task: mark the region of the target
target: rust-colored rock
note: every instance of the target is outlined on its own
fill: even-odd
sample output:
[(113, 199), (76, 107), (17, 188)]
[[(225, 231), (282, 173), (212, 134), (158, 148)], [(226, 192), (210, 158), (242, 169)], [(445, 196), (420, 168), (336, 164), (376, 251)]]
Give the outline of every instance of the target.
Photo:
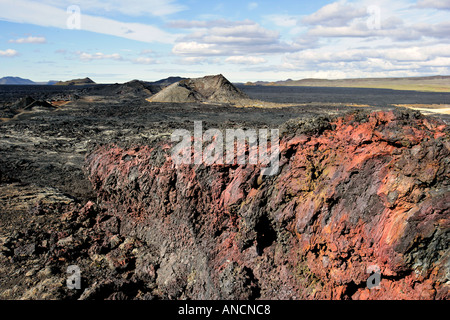
[[(123, 149), (117, 146), (102, 146), (87, 157), (87, 169), (103, 209), (119, 221), (120, 235), (136, 237), (145, 244), (150, 255), (149, 271), (156, 280), (159, 294), (172, 298), (213, 299), (252, 298), (275, 299), (449, 299), (449, 294), (450, 176), (449, 158), (450, 144), (448, 128), (440, 122), (412, 113), (388, 111), (372, 113), (366, 116), (356, 113), (331, 121), (321, 121), (315, 128), (305, 130), (305, 123), (290, 122), (290, 133), (281, 137), (280, 175), (261, 179), (259, 166), (253, 165), (193, 165), (175, 166), (170, 157), (170, 144)], [(377, 266), (382, 274), (379, 289), (368, 289), (366, 284), (369, 266)]]

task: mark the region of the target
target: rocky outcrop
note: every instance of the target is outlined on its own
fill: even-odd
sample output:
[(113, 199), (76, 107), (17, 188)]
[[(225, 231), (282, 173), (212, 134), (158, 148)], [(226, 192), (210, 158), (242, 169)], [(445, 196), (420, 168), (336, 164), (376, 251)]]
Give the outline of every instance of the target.
[(65, 85), (69, 86), (76, 85), (91, 85), (96, 83), (88, 77), (85, 77), (87, 78), (69, 80), (65, 81), (59, 81), (54, 84), (55, 85)]
[(38, 112), (42, 112), (53, 111), (57, 107), (48, 102), (43, 100), (36, 100), (28, 95), (22, 98), (21, 98), (14, 102), (6, 103), (4, 108), (0, 112), (0, 120), (8, 120), (22, 113), (27, 114), (25, 113)]
[(27, 96), (17, 101), (17, 102), (13, 107), (13, 109), (23, 111), (30, 111), (37, 108), (47, 110), (52, 110), (55, 108), (51, 104), (45, 101), (42, 101), (36, 100), (29, 96)]
[[(99, 147), (87, 157), (87, 169), (104, 215), (109, 216), (120, 237), (132, 237), (143, 243), (134, 265), (134, 278), (152, 284), (153, 294), (168, 298), (221, 299), (449, 299), (449, 291), (450, 179), (449, 155), (450, 149), (449, 130), (443, 123), (414, 113), (391, 111), (368, 114), (355, 113), (330, 121), (324, 118), (309, 120), (290, 121), (284, 125), (280, 148), (280, 174), (272, 177), (261, 177), (261, 168), (256, 165), (193, 165), (175, 166), (170, 157), (171, 143), (125, 148), (112, 145)], [(366, 282), (375, 267), (382, 274), (379, 288), (368, 289)], [(120, 256), (111, 260), (121, 263)]]
[(187, 79), (179, 81), (168, 86), (156, 94), (150, 97), (147, 101), (154, 102), (211, 102), (234, 103), (241, 101), (243, 99), (248, 99), (248, 97), (227, 80), (222, 74), (218, 75), (212, 76), (207, 76), (200, 78)]

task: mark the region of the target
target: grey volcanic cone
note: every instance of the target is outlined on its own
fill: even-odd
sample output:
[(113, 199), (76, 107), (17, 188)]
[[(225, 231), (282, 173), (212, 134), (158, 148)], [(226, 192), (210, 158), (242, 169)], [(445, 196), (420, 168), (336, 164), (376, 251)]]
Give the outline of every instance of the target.
[(247, 95), (240, 91), (221, 74), (217, 75), (207, 76), (200, 78), (186, 79), (175, 83), (165, 88), (161, 91), (149, 98), (148, 100), (152, 102), (209, 102), (236, 103), (241, 101), (244, 99), (249, 99)]

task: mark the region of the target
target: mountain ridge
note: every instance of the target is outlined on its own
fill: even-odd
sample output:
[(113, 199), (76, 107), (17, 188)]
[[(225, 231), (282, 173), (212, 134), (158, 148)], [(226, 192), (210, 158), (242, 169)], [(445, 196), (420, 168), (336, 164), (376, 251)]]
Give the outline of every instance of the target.
[(85, 78), (68, 80), (66, 81), (59, 81), (53, 85), (87, 85), (96, 84), (93, 80), (88, 77)]
[[(290, 79), (275, 81), (249, 81), (245, 83), (238, 83), (244, 85), (269, 86), (277, 86), (332, 87), (376, 88), (383, 89), (424, 91), (433, 92), (450, 92), (450, 75), (435, 75), (431, 76), (405, 77), (380, 77), (335, 79), (313, 78), (305, 78), (296, 80)], [(90, 85), (101, 84), (95, 82), (88, 77), (81, 79), (75, 79), (64, 81), (50, 80), (46, 82), (36, 82), (29, 79), (13, 76), (6, 76), (0, 79), (0, 85)], [(189, 79), (184, 77), (176, 76), (170, 76), (166, 78), (154, 81), (136, 80), (146, 84), (158, 85), (162, 87), (166, 87), (177, 82)], [(236, 81), (232, 84), (238, 84)], [(132, 81), (122, 83), (125, 84)]]
[(6, 76), (1, 78), (0, 79), (0, 84), (5, 85), (21, 85), (36, 84), (32, 80), (19, 77), (10, 76)]
[(244, 85), (275, 86), (300, 86), (333, 87), (349, 87), (374, 88), (400, 90), (432, 91), (435, 92), (450, 92), (450, 76), (436, 75), (435, 76), (415, 77), (400, 77), (368, 78), (329, 79), (307, 78), (296, 80), (291, 79), (269, 82), (271, 81), (264, 81), (248, 82)]

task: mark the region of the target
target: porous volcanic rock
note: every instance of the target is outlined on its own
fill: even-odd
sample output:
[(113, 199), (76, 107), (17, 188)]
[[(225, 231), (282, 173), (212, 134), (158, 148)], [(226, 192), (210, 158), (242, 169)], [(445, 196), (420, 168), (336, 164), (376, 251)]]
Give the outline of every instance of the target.
[[(171, 298), (218, 299), (450, 299), (449, 289), (450, 181), (450, 137), (447, 125), (416, 113), (400, 111), (380, 111), (369, 114), (355, 113), (329, 121), (323, 119), (315, 124), (291, 121), (285, 126), (280, 145), (280, 174), (272, 177), (260, 177), (261, 169), (258, 165), (174, 165), (170, 157), (171, 143), (127, 148), (109, 145), (99, 147), (87, 157), (87, 169), (103, 212), (110, 217), (115, 217), (119, 236), (135, 238), (142, 242), (140, 258), (136, 262), (136, 277), (142, 281), (155, 281), (158, 295)], [(368, 271), (373, 265), (380, 269), (381, 281), (378, 289), (367, 289)]]
[(219, 74), (220, 75), (207, 76), (200, 78), (187, 79), (179, 81), (168, 86), (156, 94), (147, 99), (152, 102), (211, 102), (234, 103), (238, 102), (244, 99), (248, 99), (247, 95), (242, 92), (227, 80), (223, 75)]

